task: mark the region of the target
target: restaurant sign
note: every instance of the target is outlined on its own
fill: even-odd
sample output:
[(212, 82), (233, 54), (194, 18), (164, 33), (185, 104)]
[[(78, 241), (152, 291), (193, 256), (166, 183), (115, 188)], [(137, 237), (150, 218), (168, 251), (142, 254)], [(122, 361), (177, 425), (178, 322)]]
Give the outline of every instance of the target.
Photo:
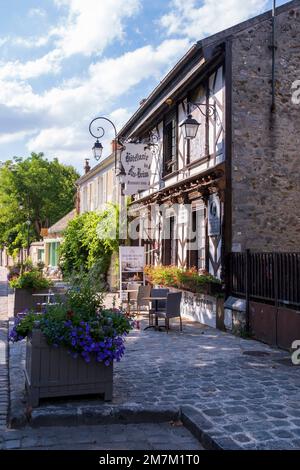
[(152, 151), (144, 144), (127, 143), (123, 148), (121, 154), (121, 161), (126, 174), (123, 178), (122, 182), (125, 184), (124, 194), (128, 195), (132, 195), (140, 191), (148, 190), (150, 183), (152, 156)]
[(144, 247), (121, 246), (119, 249), (120, 280), (120, 284), (121, 298), (122, 296), (122, 292), (128, 290), (128, 284), (134, 283), (135, 284), (143, 284), (144, 282), (145, 253)]

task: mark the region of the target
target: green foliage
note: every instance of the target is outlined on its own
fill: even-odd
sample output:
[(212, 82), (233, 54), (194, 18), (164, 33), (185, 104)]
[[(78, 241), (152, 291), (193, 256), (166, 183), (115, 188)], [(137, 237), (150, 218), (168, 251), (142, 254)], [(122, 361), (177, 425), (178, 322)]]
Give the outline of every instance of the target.
[(18, 319), (17, 324), (17, 333), (20, 338), (24, 338), (28, 336), (32, 331), (34, 326), (34, 324), (37, 319), (36, 313), (32, 311), (28, 311), (30, 312), (20, 316), (22, 317)]
[(26, 271), (22, 273), (17, 277), (13, 279), (9, 282), (11, 288), (22, 289), (34, 289), (38, 290), (42, 289), (46, 289), (52, 286), (54, 284), (50, 280), (46, 279), (38, 269), (34, 269), (30, 271)]
[(108, 270), (112, 253), (117, 250), (119, 245), (118, 234), (118, 210), (113, 204), (109, 204), (106, 210), (100, 213), (94, 212), (89, 212), (79, 215), (69, 222), (68, 226), (64, 234), (64, 239), (60, 249), (60, 265), (63, 272), (66, 277), (72, 276), (73, 273), (90, 272), (98, 282), (104, 279)]
[(187, 269), (180, 268), (176, 266), (147, 266), (145, 269), (145, 273), (152, 284), (161, 285), (168, 287), (173, 287), (181, 289), (185, 289), (195, 293), (199, 293), (216, 294), (221, 292), (222, 284), (218, 279), (206, 272), (199, 273), (195, 268)]
[(68, 310), (74, 312), (80, 316), (84, 320), (88, 320), (89, 318), (94, 316), (96, 312), (100, 311), (103, 307), (103, 294), (100, 294), (101, 288), (90, 282), (90, 277), (87, 273), (87, 275), (82, 275), (78, 277), (73, 277), (71, 280), (71, 285), (72, 287), (68, 290), (67, 295), (66, 305)]
[(125, 350), (124, 339), (133, 327), (133, 322), (119, 310), (115, 309), (103, 310), (102, 297), (88, 283), (88, 278), (84, 277), (76, 282), (66, 294), (66, 302), (55, 305), (49, 305), (42, 315), (27, 311), (15, 318), (14, 326), (10, 333), (9, 339), (14, 342), (19, 341), (30, 334), (34, 327), (39, 327), (50, 345), (66, 347), (75, 359), (79, 354), (88, 363), (92, 358), (108, 366), (115, 360), (119, 361), (123, 355)]
[[(22, 247), (26, 247), (28, 242), (39, 240), (41, 227), (49, 227), (71, 210), (74, 206), (75, 182), (79, 176), (73, 167), (60, 164), (57, 159), (49, 162), (42, 153), (37, 154), (32, 153), (30, 157), (25, 159), (16, 157), (12, 160), (7, 161), (0, 167), (0, 245), (6, 245), (11, 255)], [(25, 221), (31, 220), (29, 228)]]

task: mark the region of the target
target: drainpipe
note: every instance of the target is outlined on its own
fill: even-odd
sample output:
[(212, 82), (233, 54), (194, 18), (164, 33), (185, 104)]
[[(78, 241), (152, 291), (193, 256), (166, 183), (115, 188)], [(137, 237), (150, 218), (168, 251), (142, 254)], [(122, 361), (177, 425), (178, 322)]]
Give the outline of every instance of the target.
[(275, 93), (276, 79), (275, 75), (276, 71), (276, 60), (275, 53), (277, 48), (276, 43), (276, 0), (273, 0), (272, 19), (272, 42), (271, 46), (272, 54), (272, 96), (271, 113), (275, 113), (276, 109), (275, 98)]

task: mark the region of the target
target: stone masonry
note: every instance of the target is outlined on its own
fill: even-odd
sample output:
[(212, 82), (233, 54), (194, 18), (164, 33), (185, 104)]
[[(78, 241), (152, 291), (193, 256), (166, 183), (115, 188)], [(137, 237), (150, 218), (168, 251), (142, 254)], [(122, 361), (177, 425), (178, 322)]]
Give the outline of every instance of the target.
[(271, 101), (272, 53), (270, 48), (272, 29), (271, 17), (253, 24), (232, 37), (232, 71), (233, 79), (232, 90), (233, 122), (232, 135), (233, 139), (232, 172), (232, 188), (233, 244), (241, 244), (241, 250), (249, 248), (255, 251), (298, 251), (300, 244), (300, 164), (299, 159), (300, 137), (300, 106), (292, 103), (292, 83), (300, 78), (300, 1), (297, 0), (278, 9), (277, 23), (276, 78), (276, 112), (271, 114)]

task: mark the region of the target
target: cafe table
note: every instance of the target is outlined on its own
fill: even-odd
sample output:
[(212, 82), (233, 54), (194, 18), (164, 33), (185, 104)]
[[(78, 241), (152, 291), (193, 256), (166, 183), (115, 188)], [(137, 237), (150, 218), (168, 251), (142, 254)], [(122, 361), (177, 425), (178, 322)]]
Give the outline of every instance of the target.
[[(153, 302), (155, 302), (155, 311), (158, 311), (158, 302), (161, 301), (167, 301), (167, 296), (151, 296), (149, 297), (143, 297), (143, 300)], [(145, 329), (144, 327), (144, 331), (150, 328), (158, 329), (158, 318), (156, 317), (155, 321), (155, 325), (151, 325), (149, 324)]]

